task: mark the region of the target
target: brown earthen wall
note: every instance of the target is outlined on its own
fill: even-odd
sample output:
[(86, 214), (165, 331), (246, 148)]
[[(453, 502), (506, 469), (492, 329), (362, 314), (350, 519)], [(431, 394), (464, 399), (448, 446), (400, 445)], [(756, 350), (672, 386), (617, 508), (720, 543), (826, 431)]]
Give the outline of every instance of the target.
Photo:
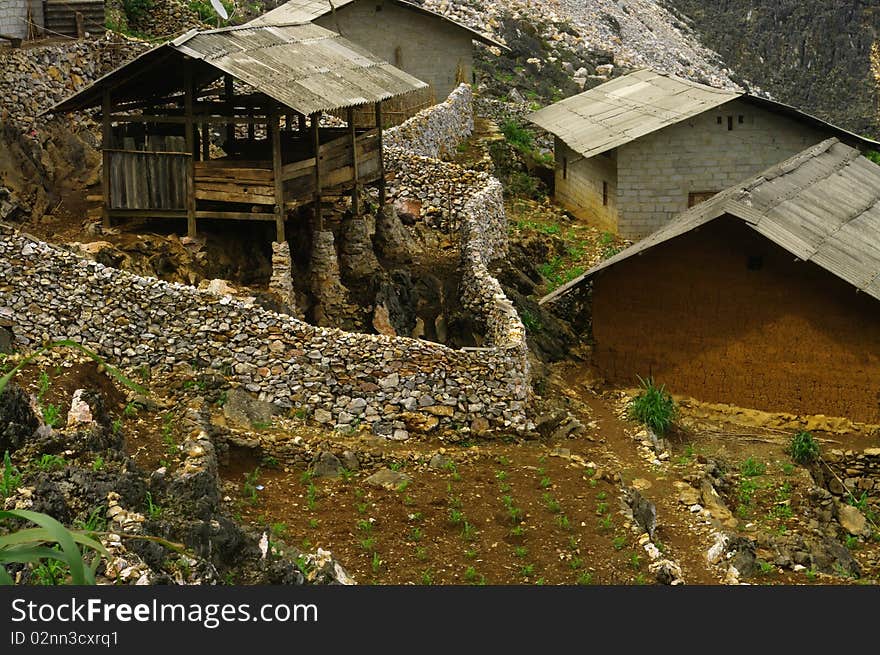
[[(638, 376), (652, 375), (672, 391), (706, 401), (727, 403), (764, 410), (848, 417), (857, 421), (880, 423), (880, 303), (812, 263), (796, 262), (794, 256), (757, 234), (736, 218), (723, 217), (706, 226), (618, 264), (595, 276), (593, 292), (593, 331), (596, 344), (594, 360), (610, 383), (635, 386)], [(761, 257), (759, 269), (749, 269), (749, 258)]]

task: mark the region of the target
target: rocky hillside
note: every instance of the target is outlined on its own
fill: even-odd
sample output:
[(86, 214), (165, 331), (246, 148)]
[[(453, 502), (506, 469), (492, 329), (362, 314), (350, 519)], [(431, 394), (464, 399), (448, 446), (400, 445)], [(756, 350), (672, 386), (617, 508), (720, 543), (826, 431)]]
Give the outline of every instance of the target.
[(693, 26), (707, 44), (719, 52), (729, 64), (779, 99), (855, 131), (880, 137), (880, 5), (874, 0), (841, 0), (834, 3), (820, 0), (667, 0), (667, 4), (682, 12), (679, 18)]

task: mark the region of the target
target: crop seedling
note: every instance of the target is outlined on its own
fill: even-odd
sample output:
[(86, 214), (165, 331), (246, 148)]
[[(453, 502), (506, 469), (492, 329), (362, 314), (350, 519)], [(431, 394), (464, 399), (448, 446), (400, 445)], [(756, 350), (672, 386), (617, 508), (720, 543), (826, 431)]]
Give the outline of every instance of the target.
[(251, 505), (255, 505), (259, 502), (258, 495), (258, 481), (260, 473), (260, 467), (258, 466), (253, 471), (244, 474), (245, 479), (243, 487), (243, 496), (249, 501)]
[(421, 529), (417, 527), (412, 527), (409, 533), (410, 540), (415, 542), (419, 542), (423, 537), (423, 533)]
[(520, 571), (520, 575), (525, 578), (527, 578), (533, 575), (535, 570), (534, 564), (526, 564), (521, 567)]
[(541, 489), (546, 489), (550, 487), (552, 483), (550, 478), (547, 476), (545, 476), (540, 479), (539, 485)]
[(148, 516), (152, 519), (156, 519), (160, 517), (162, 513), (162, 508), (158, 504), (154, 503), (152, 494), (148, 491), (146, 494), (145, 498), (147, 506)]
[(461, 535), (464, 540), (469, 542), (474, 540), (476, 537), (476, 530), (472, 524), (465, 519), (463, 522), (462, 534)]
[(604, 502), (598, 502), (597, 505), (596, 513), (598, 516), (602, 516), (607, 513), (608, 508), (608, 504)]
[(743, 461), (740, 467), (741, 474), (746, 477), (756, 477), (764, 475), (766, 472), (766, 465), (763, 463), (756, 460), (751, 456)]
[(137, 406), (134, 402), (128, 402), (124, 408), (123, 413), (124, 418), (132, 418), (137, 415), (138, 411)]
[(105, 463), (104, 458), (100, 455), (96, 455), (95, 459), (93, 460), (92, 467), (93, 472), (98, 472), (104, 469)]
[(641, 556), (637, 553), (632, 553), (629, 559), (629, 563), (632, 568), (638, 570), (641, 565)]
[(809, 464), (817, 460), (820, 455), (819, 445), (811, 433), (807, 431), (801, 431), (792, 436), (787, 449), (787, 452), (796, 463), (803, 465)]
[(588, 586), (593, 584), (593, 577), (591, 573), (584, 571), (578, 576), (576, 583), (582, 586)]
[(374, 575), (376, 575), (380, 572), (381, 568), (384, 563), (377, 552), (373, 552), (371, 563), (371, 567)]
[(553, 496), (548, 493), (543, 494), (543, 498), (545, 505), (550, 512), (555, 514), (560, 512), (561, 508), (560, 504)]
[(54, 427), (60, 422), (60, 407), (50, 403), (42, 408), (42, 415), (45, 424), (50, 427)]
[(373, 528), (373, 524), (370, 520), (364, 519), (359, 519), (356, 523), (357, 528), (361, 531), (368, 534), (372, 532)]
[(310, 511), (314, 510), (317, 504), (317, 487), (312, 483), (310, 483), (307, 488), (307, 506)]
[(523, 546), (517, 546), (514, 551), (514, 555), (519, 558), (525, 558), (528, 554), (528, 549)]
[(318, 519), (312, 518), (308, 520), (308, 524), (311, 529), (316, 529), (319, 527), (320, 523)]
[(520, 536), (524, 534), (524, 527), (521, 525), (517, 525), (509, 530), (510, 535), (516, 537)]
[(465, 580), (471, 583), (477, 582), (479, 576), (474, 566), (468, 566), (465, 572), (464, 577)]
[(363, 550), (371, 553), (374, 549), (375, 543), (375, 538), (371, 537), (366, 537), (360, 541), (360, 545)]
[(559, 514), (556, 518), (556, 521), (560, 528), (564, 530), (570, 530), (570, 522), (567, 516), (563, 514)]
[(573, 557), (569, 563), (569, 567), (574, 570), (577, 570), (583, 567), (583, 560), (579, 557)]
[(37, 462), (37, 467), (42, 471), (50, 471), (64, 468), (66, 462), (63, 457), (57, 455), (47, 454), (43, 454)]
[(767, 575), (774, 571), (774, 566), (770, 563), (762, 560), (758, 560), (758, 564), (760, 571), (762, 575)]
[(450, 522), (454, 525), (458, 525), (462, 523), (464, 519), (463, 513), (459, 510), (454, 508), (450, 508), (449, 513), (449, 518)]
[(618, 551), (623, 549), (628, 539), (624, 536), (616, 536), (612, 541), (613, 548)]
[(677, 415), (677, 406), (671, 395), (667, 392), (664, 385), (656, 386), (652, 378), (645, 379), (638, 377), (643, 390), (630, 402), (629, 413), (632, 418), (642, 423), (659, 435), (664, 435), (672, 425)]
[(495, 472), (495, 477), (499, 482), (503, 482), (507, 480), (508, 476), (507, 472), (502, 470), (499, 470)]
[(422, 572), (421, 579), (421, 584), (427, 586), (433, 585), (433, 573), (431, 569), (426, 569)]
[(286, 523), (282, 522), (271, 523), (270, 529), (273, 535), (278, 538), (283, 538), (287, 531), (288, 527)]
[(857, 536), (851, 535), (847, 535), (845, 541), (845, 545), (848, 550), (856, 550), (859, 546), (859, 540)]
[(611, 515), (607, 515), (599, 520), (599, 525), (600, 529), (608, 531), (612, 529), (613, 525), (613, 521)]
[(420, 561), (426, 561), (428, 557), (427, 553), (427, 549), (424, 547), (417, 547), (415, 553), (416, 558)]
[(465, 556), (469, 559), (476, 559), (477, 555), (477, 551), (474, 549), (469, 549), (465, 551)]

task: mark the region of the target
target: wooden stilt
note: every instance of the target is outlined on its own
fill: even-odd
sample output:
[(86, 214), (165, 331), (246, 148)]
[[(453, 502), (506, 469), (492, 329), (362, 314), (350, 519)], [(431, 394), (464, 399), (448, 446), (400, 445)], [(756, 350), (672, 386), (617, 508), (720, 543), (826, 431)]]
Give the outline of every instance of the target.
[[(224, 76), (224, 96), (225, 100), (228, 105), (227, 115), (234, 116), (233, 98), (234, 94), (233, 77), (228, 74)], [(235, 124), (230, 122), (226, 124), (226, 144), (225, 149), (228, 156), (234, 151), (235, 133)]]
[(381, 101), (375, 104), (376, 126), (378, 130), (379, 168), (380, 175), (379, 180), (379, 212), (383, 214), (385, 209), (386, 187), (385, 172), (383, 152), (383, 140), (382, 105)]
[(320, 120), (321, 112), (317, 112), (310, 115), (312, 134), (312, 150), (315, 160), (314, 183), (314, 207), (316, 223), (316, 229), (323, 232), (323, 225), (321, 183), (320, 140)]
[(187, 235), (192, 238), (197, 236), (195, 186), (195, 159), (197, 155), (195, 140), (195, 126), (193, 122), (194, 89), (193, 82), (193, 61), (188, 57), (184, 63), (184, 92), (185, 133), (187, 152), (191, 155), (186, 175), (187, 205)]
[(354, 107), (349, 107), (347, 111), (347, 118), (349, 129), (350, 143), (352, 154), (353, 186), (351, 199), (352, 207), (352, 211), (355, 216), (361, 216), (360, 201), (360, 189), (358, 163), (357, 142), (357, 137), (354, 119)]
[(279, 121), (279, 115), (273, 111), (269, 114), (267, 127), (270, 133), (272, 146), (275, 200), (276, 241), (280, 243), (285, 241), (285, 223), (286, 209), (285, 211), (282, 171), (281, 131)]
[(108, 150), (113, 147), (112, 138), (112, 127), (111, 120), (112, 108), (111, 95), (109, 89), (103, 90), (102, 107), (102, 198), (102, 225), (107, 228), (112, 226), (110, 214), (111, 192), (110, 185), (109, 154)]

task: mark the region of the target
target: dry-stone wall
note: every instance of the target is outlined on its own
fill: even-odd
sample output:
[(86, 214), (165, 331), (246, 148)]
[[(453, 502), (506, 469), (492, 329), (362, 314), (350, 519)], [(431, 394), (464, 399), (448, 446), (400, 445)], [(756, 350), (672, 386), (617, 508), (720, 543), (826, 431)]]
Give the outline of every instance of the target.
[(373, 424), (375, 433), (408, 437), (398, 422), (407, 413), (437, 417), (441, 422), (463, 424), (483, 416), (495, 427), (524, 427), (528, 385), (519, 361), (502, 348), (462, 352), (421, 340), (351, 333), (309, 325), (292, 317), (245, 305), (231, 297), (210, 294), (185, 285), (137, 276), (98, 264), (0, 226), (0, 318), (11, 321), (17, 343), (32, 347), (43, 341), (67, 338), (89, 345), (111, 361), (128, 368), (202, 359), (218, 369), (229, 367), (248, 390), (280, 405), (306, 408), (315, 419), (332, 425)]
[[(210, 294), (188, 286), (138, 276), (107, 267), (0, 226), (0, 319), (11, 322), (17, 343), (28, 348), (47, 340), (70, 338), (92, 347), (113, 363), (131, 369), (144, 364), (169, 366), (198, 358), (216, 368), (228, 368), (246, 389), (280, 406), (303, 408), (317, 421), (334, 426), (372, 425), (373, 433), (391, 438), (408, 438), (407, 426), (441, 424), (520, 429), (529, 428), (526, 412), (530, 396), (530, 380), (523, 325), (486, 265), (506, 251), (506, 222), (499, 182), (481, 173), (460, 187), (462, 296), (466, 304), (486, 326), (487, 348), (459, 350), (416, 339), (352, 333), (314, 326), (287, 315), (245, 305), (230, 296)], [(402, 161), (440, 166), (436, 160), (403, 157)]]
[(445, 101), (422, 111), (402, 124), (386, 131), (384, 137), (384, 145), (399, 148), (416, 155), (437, 159), (449, 152), (454, 152), (457, 146), (472, 133), (474, 127), (473, 106), (473, 92), (468, 84), (460, 84)]

